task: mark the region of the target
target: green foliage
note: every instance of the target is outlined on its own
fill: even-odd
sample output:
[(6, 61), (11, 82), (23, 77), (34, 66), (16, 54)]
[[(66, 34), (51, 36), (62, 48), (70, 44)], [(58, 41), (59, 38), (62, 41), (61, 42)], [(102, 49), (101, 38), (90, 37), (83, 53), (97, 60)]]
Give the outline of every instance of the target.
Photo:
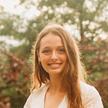
[(104, 41), (99, 39), (96, 41), (91, 41), (93, 42), (86, 40), (87, 41), (82, 44), (81, 42), (82, 59), (84, 63), (85, 65), (86, 63), (86, 66), (87, 70), (89, 75), (90, 73), (90, 78), (95, 81), (103, 77), (103, 78), (106, 77), (107, 73), (108, 74), (107, 72), (108, 66), (107, 67), (108, 61), (108, 53), (106, 52), (108, 49), (108, 45), (107, 47), (108, 40), (104, 40)]
[[(100, 34), (96, 32), (99, 31), (101, 28), (103, 31), (107, 31), (105, 29), (107, 26), (107, 20), (102, 21), (98, 19), (101, 17), (102, 17), (104, 11), (108, 5), (107, 0), (97, 0), (99, 1), (92, 0), (87, 2), (87, 0), (66, 0), (68, 1), (61, 0), (57, 1), (53, 1), (53, 3), (52, 4), (52, 0), (44, 0), (46, 1), (40, 0), (39, 4), (38, 2), (38, 7), (39, 9), (42, 13), (42, 15), (44, 14), (43, 18), (44, 21), (46, 18), (50, 21), (53, 21), (61, 23), (66, 23), (76, 25), (80, 33), (81, 39), (83, 40), (89, 33), (89, 37), (93, 37)], [(91, 26), (94, 22), (94, 26), (92, 29)], [(92, 5), (92, 7), (88, 6), (87, 4), (90, 4)], [(47, 8), (45, 9), (47, 10), (43, 11), (45, 7)], [(104, 26), (102, 26), (104, 22), (105, 23)], [(49, 17), (50, 15), (54, 17)], [(43, 13), (47, 13), (48, 14), (45, 14)], [(60, 9), (59, 10), (59, 11), (56, 10)]]
[(29, 90), (27, 88), (29, 87), (29, 83), (31, 83), (27, 81), (31, 80), (29, 78), (31, 71), (30, 65), (24, 61), (24, 58), (23, 60), (19, 57), (16, 56), (16, 55), (9, 52), (5, 49), (5, 46), (4, 49), (0, 48), (0, 76), (3, 76), (1, 77), (0, 78), (0, 93), (1, 91), (0, 98), (1, 102), (5, 100), (6, 98), (10, 99), (8, 100), (8, 104), (9, 102), (12, 108), (16, 108), (23, 107), (24, 104), (27, 96), (28, 96)]

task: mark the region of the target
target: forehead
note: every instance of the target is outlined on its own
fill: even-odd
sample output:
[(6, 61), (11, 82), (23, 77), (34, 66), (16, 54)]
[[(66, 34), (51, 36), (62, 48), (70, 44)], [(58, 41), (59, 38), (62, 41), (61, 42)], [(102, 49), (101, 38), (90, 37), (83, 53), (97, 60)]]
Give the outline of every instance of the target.
[(61, 37), (57, 35), (50, 33), (46, 35), (41, 39), (40, 43), (40, 47), (54, 46), (63, 46), (63, 43)]

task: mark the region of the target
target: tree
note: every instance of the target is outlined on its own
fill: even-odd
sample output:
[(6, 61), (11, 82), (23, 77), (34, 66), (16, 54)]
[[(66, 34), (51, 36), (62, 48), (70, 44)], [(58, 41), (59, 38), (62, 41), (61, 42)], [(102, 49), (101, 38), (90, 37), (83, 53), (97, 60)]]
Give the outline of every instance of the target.
[(29, 75), (30, 77), (31, 70), (30, 65), (25, 61), (18, 57), (14, 54), (13, 54), (5, 49), (4, 47), (3, 49), (1, 45), (0, 47), (0, 76), (1, 76), (0, 79), (0, 93), (1, 91), (0, 98), (0, 106), (1, 106), (0, 108), (16, 108), (23, 107), (25, 101), (27, 97), (26, 97), (28, 92), (29, 93), (27, 89), (29, 85), (29, 82), (28, 81), (30, 80)]
[(40, 0), (38, 7), (41, 12), (42, 16), (43, 14), (43, 19), (44, 21), (49, 20), (56, 21), (60, 23), (65, 23), (72, 24), (76, 26), (80, 33), (81, 40), (83, 40), (88, 36), (92, 39), (93, 39), (97, 36), (99, 36), (99, 31), (101, 30), (107, 32), (106, 28), (108, 28), (108, 17), (106, 17), (106, 20), (101, 20), (101, 18), (105, 19), (105, 17), (103, 17), (103, 13), (104, 15), (105, 13), (106, 8), (107, 10), (108, 4), (107, 0), (65, 0), (67, 1), (62, 0), (56, 1), (48, 0), (42, 1), (44, 0)]

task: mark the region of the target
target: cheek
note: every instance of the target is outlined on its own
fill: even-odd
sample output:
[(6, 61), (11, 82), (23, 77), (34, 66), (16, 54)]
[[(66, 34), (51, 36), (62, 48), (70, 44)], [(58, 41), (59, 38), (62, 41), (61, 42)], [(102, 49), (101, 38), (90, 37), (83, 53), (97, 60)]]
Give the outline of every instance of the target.
[(43, 68), (47, 73), (48, 69), (48, 64), (47, 66), (48, 62), (48, 58), (44, 57), (40, 57), (40, 62)]
[(64, 64), (63, 62), (65, 68), (66, 67), (67, 67), (68, 62), (68, 58), (66, 57), (64, 57), (63, 60)]
[(67, 61), (67, 57), (68, 56), (64, 55), (62, 57), (62, 61), (63, 59), (66, 63)]
[(40, 59), (41, 64), (46, 64), (48, 60), (48, 57), (40, 55), (39, 59)]

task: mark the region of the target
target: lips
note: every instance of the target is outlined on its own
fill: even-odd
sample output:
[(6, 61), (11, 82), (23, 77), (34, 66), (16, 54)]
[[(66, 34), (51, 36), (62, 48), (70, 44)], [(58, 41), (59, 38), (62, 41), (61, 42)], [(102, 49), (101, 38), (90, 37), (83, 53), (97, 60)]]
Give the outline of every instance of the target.
[(61, 63), (50, 63), (52, 64), (48, 64), (51, 68), (55, 69), (60, 67), (61, 65)]

